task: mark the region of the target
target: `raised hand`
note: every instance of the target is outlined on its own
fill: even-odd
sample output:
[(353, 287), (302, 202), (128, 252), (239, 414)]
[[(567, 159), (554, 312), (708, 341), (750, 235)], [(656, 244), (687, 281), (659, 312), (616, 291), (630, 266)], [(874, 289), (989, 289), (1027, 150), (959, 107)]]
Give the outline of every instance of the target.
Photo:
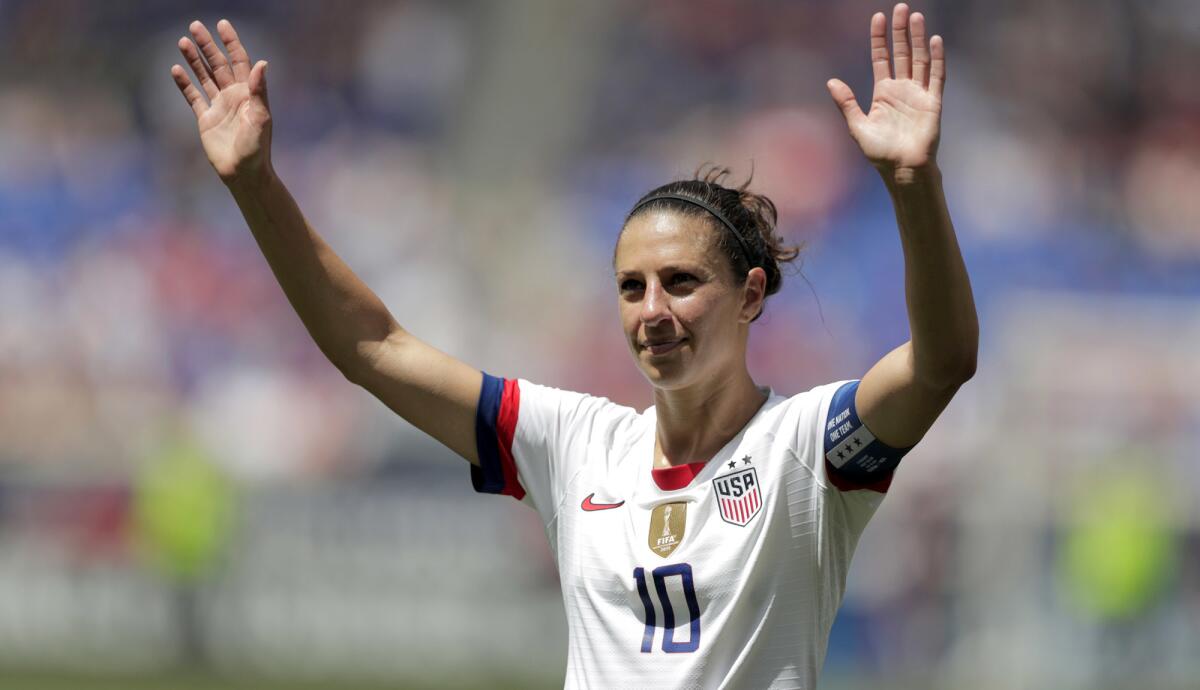
[(902, 3), (894, 7), (892, 21), (894, 72), (890, 61), (886, 35), (887, 19), (883, 12), (874, 13), (870, 23), (871, 58), (874, 77), (874, 88), (869, 113), (863, 114), (851, 89), (839, 79), (829, 79), (827, 86), (831, 95), (844, 114), (851, 134), (871, 163), (884, 173), (920, 168), (934, 163), (940, 132), (940, 117), (946, 70), (942, 37), (935, 35), (926, 42), (925, 20), (920, 12), (910, 14), (908, 6)]
[(171, 67), (172, 77), (196, 116), (202, 144), (211, 164), (223, 180), (228, 184), (240, 178), (250, 178), (270, 169), (270, 152), (271, 120), (267, 98), (265, 76), (267, 62), (260, 61), (251, 65), (250, 59), (231, 23), (223, 19), (217, 23), (218, 33), (229, 54), (228, 61), (217, 46), (207, 28), (200, 21), (193, 21), (189, 28), (193, 40), (184, 37), (179, 40), (178, 47), (199, 83), (203, 93), (189, 79), (183, 67), (177, 64)]

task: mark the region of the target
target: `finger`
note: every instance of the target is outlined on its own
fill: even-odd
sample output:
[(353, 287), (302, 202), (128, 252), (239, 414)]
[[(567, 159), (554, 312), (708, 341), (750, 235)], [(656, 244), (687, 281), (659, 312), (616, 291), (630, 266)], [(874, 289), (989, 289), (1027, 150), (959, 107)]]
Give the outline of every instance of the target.
[(263, 104), (269, 108), (267, 97), (266, 72), (268, 65), (267, 61), (258, 61), (251, 70), (248, 77), (248, 85), (251, 95), (261, 98)]
[(892, 20), (893, 53), (895, 66), (894, 74), (896, 79), (911, 79), (911, 50), (908, 37), (908, 30), (909, 8), (905, 3), (899, 3), (894, 8)]
[(934, 35), (930, 40), (931, 58), (930, 81), (929, 88), (940, 100), (943, 93), (946, 76), (946, 66), (943, 41), (941, 35)]
[(235, 83), (232, 71), (225, 57), (213, 39), (207, 28), (200, 21), (193, 21), (189, 27), (192, 36), (211, 68), (214, 81), (219, 88), (223, 89)]
[(188, 64), (200, 85), (211, 101), (219, 94), (219, 90), (213, 79), (211, 70), (192, 41), (187, 38), (181, 37), (178, 43), (179, 50)]
[(881, 12), (877, 12), (872, 16), (870, 26), (872, 68), (875, 82), (891, 78), (891, 71), (886, 34), (886, 16)]
[(208, 109), (208, 104), (201, 93), (191, 81), (188, 77), (183, 67), (177, 64), (172, 66), (171, 73), (175, 83), (198, 118)]
[(912, 67), (913, 71), (912, 79), (924, 87), (928, 86), (929, 78), (930, 56), (925, 34), (926, 29), (924, 17), (921, 13), (917, 12), (911, 15), (910, 24), (913, 53)]
[(846, 119), (848, 125), (853, 129), (861, 119), (865, 117), (850, 87), (837, 78), (827, 81), (827, 87), (834, 101), (841, 110)]
[(227, 19), (223, 19), (218, 22), (217, 27), (218, 34), (227, 50), (232, 67), (233, 75), (236, 81), (241, 82), (247, 80), (251, 71), (251, 65), (250, 58), (232, 24)]

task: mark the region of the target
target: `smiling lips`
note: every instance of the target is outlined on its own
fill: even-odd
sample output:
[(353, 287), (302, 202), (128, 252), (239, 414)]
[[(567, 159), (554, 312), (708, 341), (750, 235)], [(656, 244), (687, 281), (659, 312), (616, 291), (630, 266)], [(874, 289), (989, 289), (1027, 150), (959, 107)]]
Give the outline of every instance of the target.
[(668, 353), (674, 350), (684, 342), (687, 338), (678, 338), (678, 339), (658, 341), (649, 341), (643, 344), (644, 349), (655, 355)]

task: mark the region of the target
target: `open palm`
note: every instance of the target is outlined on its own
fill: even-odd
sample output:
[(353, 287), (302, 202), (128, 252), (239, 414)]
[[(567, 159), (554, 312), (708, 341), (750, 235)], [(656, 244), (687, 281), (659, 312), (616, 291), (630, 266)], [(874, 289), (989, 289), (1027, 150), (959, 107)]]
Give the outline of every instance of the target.
[(229, 53), (228, 60), (220, 51), (206, 27), (196, 20), (188, 27), (195, 42), (181, 37), (178, 46), (204, 92), (192, 83), (182, 66), (174, 65), (171, 72), (176, 84), (195, 113), (203, 147), (211, 163), (223, 180), (229, 182), (236, 178), (262, 171), (269, 163), (271, 121), (266, 92), (265, 73), (267, 63), (263, 60), (251, 66), (249, 57), (231, 23), (222, 19), (217, 26), (220, 37)]
[(831, 95), (844, 114), (852, 136), (873, 165), (885, 171), (926, 166), (934, 161), (940, 134), (940, 117), (945, 76), (944, 46), (941, 37), (935, 35), (926, 43), (924, 16), (919, 13), (910, 14), (906, 4), (895, 5), (892, 19), (894, 75), (887, 45), (887, 18), (881, 11), (872, 16), (870, 26), (871, 55), (874, 78), (874, 88), (869, 113), (862, 112), (851, 89), (839, 79), (830, 79), (827, 85)]

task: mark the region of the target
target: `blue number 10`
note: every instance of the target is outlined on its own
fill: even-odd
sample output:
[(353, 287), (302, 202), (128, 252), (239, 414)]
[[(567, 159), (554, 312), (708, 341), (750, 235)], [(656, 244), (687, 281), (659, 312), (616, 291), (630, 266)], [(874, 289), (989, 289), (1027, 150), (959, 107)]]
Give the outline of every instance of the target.
[[(693, 652), (698, 649), (700, 640), (700, 613), (693, 580), (692, 568), (687, 562), (658, 567), (651, 572), (654, 585), (664, 616), (664, 633), (661, 650), (668, 653)], [(675, 575), (680, 577), (690, 619), (690, 639), (685, 642), (674, 641), (675, 624), (675, 613), (666, 589), (666, 578)], [(645, 629), (641, 649), (641, 653), (648, 653), (652, 651), (656, 625), (655, 609), (648, 590), (644, 568), (639, 567), (633, 570), (638, 592), (645, 611)]]

